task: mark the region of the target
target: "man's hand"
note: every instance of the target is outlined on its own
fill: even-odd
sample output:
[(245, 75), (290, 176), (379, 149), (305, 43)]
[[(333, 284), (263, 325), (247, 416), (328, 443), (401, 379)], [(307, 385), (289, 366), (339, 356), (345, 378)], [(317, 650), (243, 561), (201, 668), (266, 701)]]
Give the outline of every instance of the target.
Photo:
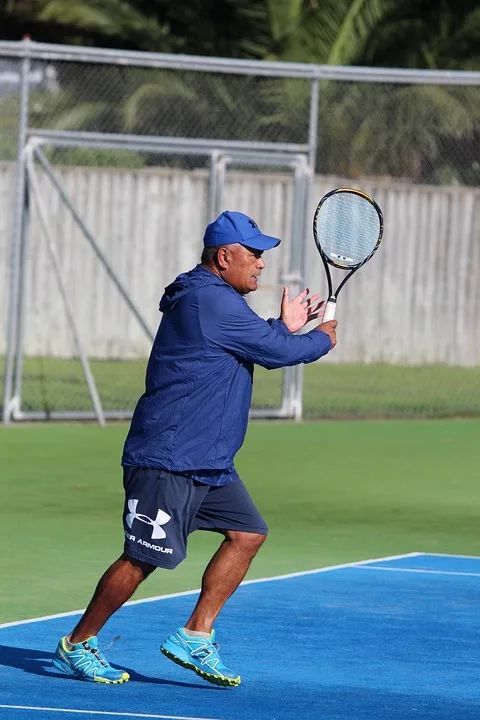
[(283, 291), (280, 320), (285, 324), (289, 331), (293, 333), (301, 329), (309, 322), (317, 318), (322, 314), (321, 309), (324, 304), (324, 300), (319, 302), (320, 295), (316, 294), (308, 297), (310, 290), (306, 289), (293, 299), (290, 300), (288, 287), (285, 286)]
[(317, 326), (315, 329), (323, 332), (329, 335), (332, 345), (332, 350), (336, 343), (336, 332), (337, 320), (331, 320)]

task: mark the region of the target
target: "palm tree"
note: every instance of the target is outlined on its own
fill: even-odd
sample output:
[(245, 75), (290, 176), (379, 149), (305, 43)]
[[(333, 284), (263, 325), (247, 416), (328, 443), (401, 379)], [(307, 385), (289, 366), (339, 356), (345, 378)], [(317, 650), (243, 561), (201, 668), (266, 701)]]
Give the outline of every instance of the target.
[[(479, 156), (480, 101), (477, 88), (436, 86), (353, 83), (325, 81), (320, 86), (320, 128), (321, 134), (317, 162), (317, 171), (353, 176), (372, 172), (377, 175), (406, 176), (415, 180), (442, 181), (447, 177), (460, 182), (475, 182), (479, 174), (472, 159)], [(459, 69), (462, 65), (458, 58), (463, 56), (466, 70), (479, 66), (480, 11), (477, 0), (442, 1), (421, 0), (325, 0), (320, 4), (295, 0), (271, 0), (269, 7), (273, 58), (329, 64)], [(288, 130), (289, 120), (307, 102), (305, 89), (297, 82), (285, 80), (282, 92), (266, 85), (265, 91), (270, 99), (272, 111), (265, 122)], [(470, 161), (465, 163), (465, 148), (471, 147)], [(449, 159), (446, 167), (444, 158), (448, 149)], [(460, 158), (457, 146), (464, 150)], [(456, 46), (462, 47), (457, 55)]]
[(395, 66), (417, 68), (463, 70), (480, 70), (480, 7), (477, 0), (403, 0), (392, 4), (392, 8), (384, 14), (378, 25), (377, 30), (369, 39), (368, 47), (364, 54), (364, 64), (379, 66)]
[(169, 0), (6, 0), (0, 9), (0, 38), (19, 39), (27, 32), (36, 40), (164, 52), (179, 52), (226, 57), (248, 57), (331, 64), (452, 69), (478, 69), (480, 65), (480, 8), (477, 0), (336, 0), (193, 0), (186, 3)]
[(178, 52), (181, 48), (181, 40), (171, 35), (168, 25), (161, 22), (152, 11), (148, 11), (148, 4), (133, 0), (7, 0), (3, 13), (3, 28), (0, 35), (7, 39), (21, 39), (26, 33), (36, 41), (142, 50), (155, 50), (159, 52)]

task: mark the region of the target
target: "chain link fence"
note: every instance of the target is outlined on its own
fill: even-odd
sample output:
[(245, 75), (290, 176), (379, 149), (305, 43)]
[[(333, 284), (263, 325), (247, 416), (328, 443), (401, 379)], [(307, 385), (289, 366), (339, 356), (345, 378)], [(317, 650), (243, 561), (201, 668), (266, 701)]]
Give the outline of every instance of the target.
[[(158, 300), (169, 280), (198, 262), (203, 231), (213, 212), (227, 207), (251, 214), (265, 231), (285, 239), (280, 251), (270, 256), (261, 288), (248, 302), (265, 318), (277, 314), (283, 283), (297, 289), (304, 283), (325, 292), (324, 274), (311, 237), (310, 220), (321, 195), (336, 186), (350, 185), (371, 193), (385, 210), (385, 238), (379, 253), (345, 288), (339, 302), (339, 346), (327, 359), (304, 369), (303, 415), (307, 417), (427, 417), (480, 414), (480, 332), (477, 319), (480, 306), (480, 74), (348, 68), (156, 55), (23, 43), (0, 43), (0, 272), (1, 276), (0, 357), (6, 357), (3, 419), (91, 413), (93, 388), (85, 380), (85, 358), (105, 413), (130, 411), (142, 389), (146, 359), (158, 319)], [(290, 395), (289, 416), (301, 414), (301, 371), (273, 372), (257, 371), (255, 407), (279, 408)], [(48, 164), (58, 188), (35, 153), (36, 147)]]
[(287, 97), (283, 78), (271, 78), (163, 69), (143, 69), (132, 67), (114, 67), (103, 65), (87, 65), (76, 62), (58, 62), (54, 64), (55, 80), (50, 92), (38, 93), (32, 104), (30, 123), (32, 127), (137, 135), (232, 140), (299, 143), (307, 141), (310, 93), (308, 80), (295, 80), (295, 92), (287, 107), (282, 107)]
[[(30, 128), (152, 136), (307, 144), (314, 155), (316, 174), (342, 176), (350, 179), (372, 176), (419, 184), (454, 184), (477, 186), (480, 181), (480, 111), (478, 79), (474, 73), (448, 73), (451, 84), (424, 83), (429, 74), (406, 76), (404, 82), (393, 82), (367, 81), (368, 71), (364, 72), (362, 82), (347, 80), (314, 80), (318, 85), (318, 98), (312, 104), (312, 78), (261, 76), (262, 64), (258, 64), (257, 75), (230, 74), (225, 67), (222, 72), (129, 67), (128, 56), (121, 66), (70, 61), (36, 61), (34, 75), (42, 80), (31, 90), (29, 120)], [(63, 153), (64, 162), (98, 165), (114, 163), (119, 168), (155, 166), (156, 158), (118, 150), (114, 157), (96, 150), (77, 152), (72, 149)], [(196, 159), (172, 157), (168, 162), (188, 169)], [(5, 159), (13, 159), (12, 146), (9, 142)], [(455, 80), (471, 81), (474, 85), (456, 85)], [(14, 122), (6, 120), (13, 133)]]

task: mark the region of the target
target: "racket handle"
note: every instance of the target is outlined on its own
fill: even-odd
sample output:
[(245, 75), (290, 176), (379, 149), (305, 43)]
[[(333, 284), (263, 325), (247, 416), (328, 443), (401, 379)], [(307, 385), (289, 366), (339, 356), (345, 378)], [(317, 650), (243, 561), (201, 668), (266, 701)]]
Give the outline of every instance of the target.
[(328, 300), (327, 304), (326, 305), (324, 314), (322, 322), (327, 322), (334, 319), (335, 315), (336, 307), (336, 300)]

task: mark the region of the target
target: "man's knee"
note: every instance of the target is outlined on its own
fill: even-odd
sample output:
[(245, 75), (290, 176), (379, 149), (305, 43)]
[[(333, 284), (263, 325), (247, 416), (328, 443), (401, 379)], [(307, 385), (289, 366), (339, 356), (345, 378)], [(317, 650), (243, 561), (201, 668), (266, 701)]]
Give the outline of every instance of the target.
[(147, 563), (139, 560), (130, 556), (124, 552), (120, 559), (126, 563), (130, 566), (132, 572), (138, 576), (139, 581), (145, 580), (156, 568), (156, 566)]
[(251, 555), (254, 556), (267, 538), (267, 534), (232, 531), (227, 531), (226, 535), (226, 539), (236, 544), (239, 550)]

